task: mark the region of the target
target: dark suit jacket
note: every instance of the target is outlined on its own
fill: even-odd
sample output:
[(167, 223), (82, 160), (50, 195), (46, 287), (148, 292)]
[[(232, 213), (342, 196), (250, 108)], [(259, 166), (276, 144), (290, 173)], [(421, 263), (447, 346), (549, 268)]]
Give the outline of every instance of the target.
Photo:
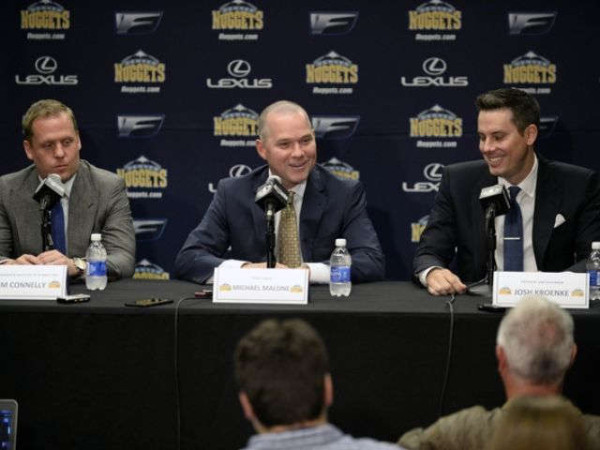
[[(585, 271), (585, 260), (589, 254), (592, 240), (600, 240), (600, 189), (597, 173), (587, 169), (563, 163), (545, 160), (538, 155), (539, 163), (533, 226), (533, 247), (538, 270), (547, 272), (574, 271)], [(485, 276), (487, 253), (483, 212), (478, 200), (481, 188), (496, 184), (498, 178), (491, 176), (485, 162), (481, 160), (447, 166), (444, 170), (441, 185), (414, 259), (415, 274), (432, 266), (447, 267), (455, 256), (457, 267), (455, 271), (462, 280), (468, 282), (480, 280)], [(566, 220), (562, 225), (554, 227), (557, 214), (562, 214)]]
[[(384, 275), (384, 257), (375, 231), (366, 211), (366, 198), (362, 184), (353, 180), (340, 180), (321, 167), (316, 165), (308, 178), (300, 218), (300, 235), (302, 255), (305, 262), (328, 262), (335, 245), (335, 238), (346, 238), (348, 248), (352, 256), (352, 278), (355, 283), (382, 279)], [(175, 260), (175, 274), (179, 278), (202, 283), (213, 275), (213, 269), (218, 266), (226, 259), (236, 259), (254, 262), (266, 261), (266, 249), (265, 236), (266, 228), (264, 212), (254, 201), (256, 191), (266, 180), (269, 172), (266, 165), (243, 177), (223, 179), (219, 183), (217, 192), (202, 221), (190, 234)]]
[[(67, 236), (67, 257), (85, 257), (92, 233), (102, 233), (102, 240), (108, 254), (107, 261), (108, 275), (112, 278), (129, 277), (133, 274), (135, 261), (135, 236), (129, 204), (123, 180), (115, 174), (98, 168), (82, 160), (72, 187), (69, 203), (69, 210)], [(41, 214), (38, 204), (32, 197), (39, 183), (38, 174), (33, 164), (23, 170), (0, 177), (0, 257), (16, 258), (24, 254), (39, 255), (43, 250), (41, 231)]]

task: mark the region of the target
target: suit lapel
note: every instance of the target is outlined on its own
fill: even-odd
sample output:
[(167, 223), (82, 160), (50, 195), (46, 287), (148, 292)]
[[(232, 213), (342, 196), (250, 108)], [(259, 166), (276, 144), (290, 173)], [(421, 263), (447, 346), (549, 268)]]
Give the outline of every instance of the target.
[(84, 161), (82, 161), (73, 184), (69, 201), (69, 213), (67, 235), (67, 250), (70, 255), (80, 257), (84, 256), (85, 248), (81, 247), (76, 247), (73, 243), (88, 243), (90, 236), (93, 231), (95, 206), (98, 201), (98, 195), (96, 187), (93, 183), (89, 167)]
[(537, 183), (532, 237), (533, 241), (534, 253), (538, 270), (544, 270), (543, 266), (544, 256), (547, 247), (554, 227), (555, 218), (558, 212), (560, 193), (556, 182), (551, 180), (551, 174), (547, 161), (538, 156), (539, 163)]
[(12, 191), (13, 205), (15, 213), (15, 220), (17, 225), (18, 241), (20, 248), (16, 248), (14, 252), (22, 253), (21, 248), (26, 249), (37, 249), (37, 254), (41, 253), (43, 249), (41, 233), (41, 213), (39, 204), (33, 199), (33, 195), (40, 182), (38, 176), (37, 171), (33, 168), (27, 175), (21, 184), (14, 187)]
[(326, 204), (325, 186), (318, 167), (314, 167), (307, 180), (307, 184), (304, 195), (300, 217), (300, 234), (302, 255), (304, 261), (312, 261), (311, 243), (316, 236), (322, 216), (325, 210)]
[(470, 196), (473, 201), (471, 208), (472, 208), (474, 224), (476, 224), (475, 229), (478, 234), (476, 256), (479, 260), (475, 262), (474, 267), (482, 267), (485, 274), (485, 270), (489, 256), (488, 243), (488, 238), (485, 226), (485, 214), (479, 200), (480, 193), (483, 188), (494, 185), (498, 183), (497, 177), (492, 176), (489, 172), (487, 165), (484, 165), (482, 175), (475, 187), (475, 194)]
[(265, 183), (268, 177), (268, 168), (266, 165), (263, 170), (256, 174), (252, 183), (251, 198), (249, 201), (251, 205), (252, 217), (253, 217), (254, 233), (258, 240), (258, 242), (262, 242), (262, 248), (260, 250), (264, 256), (265, 252), (264, 251), (266, 243), (266, 226), (265, 213), (255, 202), (255, 196), (258, 189), (261, 186)]

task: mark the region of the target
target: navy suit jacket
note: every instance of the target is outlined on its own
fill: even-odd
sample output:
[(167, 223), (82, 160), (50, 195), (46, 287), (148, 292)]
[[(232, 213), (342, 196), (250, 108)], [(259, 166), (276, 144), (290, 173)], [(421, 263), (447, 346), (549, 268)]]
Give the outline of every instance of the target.
[[(581, 167), (543, 159), (538, 155), (539, 164), (532, 234), (534, 253), (538, 270), (547, 272), (574, 271), (585, 271), (585, 260), (590, 253), (591, 241), (600, 240), (600, 189), (597, 173)], [(414, 260), (415, 275), (431, 266), (447, 267), (456, 256), (456, 274), (464, 281), (469, 282), (481, 280), (486, 274), (487, 248), (484, 226), (484, 214), (478, 200), (482, 187), (497, 184), (497, 178), (491, 175), (485, 162), (481, 160), (451, 165), (444, 168), (440, 189), (429, 217), (428, 225), (422, 235)], [(555, 228), (555, 222), (557, 214), (562, 214), (566, 221)]]
[[(335, 238), (345, 238), (352, 257), (352, 279), (356, 282), (379, 280), (384, 277), (384, 257), (375, 231), (366, 211), (366, 197), (362, 184), (354, 180), (340, 180), (318, 165), (312, 171), (308, 178), (300, 216), (300, 236), (302, 255), (305, 262), (328, 262), (335, 245)], [(200, 283), (204, 282), (213, 275), (213, 269), (227, 259), (236, 259), (254, 262), (266, 261), (266, 225), (264, 212), (254, 201), (257, 188), (264, 184), (268, 175), (268, 167), (264, 166), (243, 177), (224, 179), (220, 181), (214, 198), (200, 224), (191, 232), (175, 260), (175, 277)]]

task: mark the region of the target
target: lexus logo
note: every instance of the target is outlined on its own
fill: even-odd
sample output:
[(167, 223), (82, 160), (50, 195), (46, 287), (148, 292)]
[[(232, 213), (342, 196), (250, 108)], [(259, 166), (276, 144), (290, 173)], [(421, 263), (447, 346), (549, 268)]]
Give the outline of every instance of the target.
[(251, 67), (248, 62), (244, 60), (238, 59), (239, 60), (234, 60), (229, 63), (227, 67), (227, 70), (230, 75), (234, 77), (239, 78), (247, 76), (251, 72)]
[(58, 66), (57, 61), (53, 58), (49, 56), (42, 56), (35, 61), (35, 67), (38, 72), (44, 74), (50, 74), (56, 71)]
[(241, 177), (251, 172), (251, 168), (249, 166), (242, 164), (236, 164), (230, 168), (229, 175), (230, 177), (235, 178)]
[(427, 58), (423, 63), (422, 67), (424, 72), (431, 76), (436, 76), (441, 75), (445, 72), (447, 68), (447, 64), (443, 59), (436, 57)]
[(423, 173), (426, 179), (430, 181), (437, 182), (441, 180), (442, 176), (442, 170), (444, 166), (438, 163), (430, 163), (424, 168)]

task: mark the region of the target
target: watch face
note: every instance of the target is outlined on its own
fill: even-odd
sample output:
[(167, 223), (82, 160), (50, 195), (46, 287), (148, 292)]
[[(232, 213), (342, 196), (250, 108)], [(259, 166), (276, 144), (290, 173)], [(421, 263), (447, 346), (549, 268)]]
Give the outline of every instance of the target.
[(74, 265), (81, 271), (84, 271), (86, 267), (86, 263), (83, 259), (79, 258), (73, 258)]

